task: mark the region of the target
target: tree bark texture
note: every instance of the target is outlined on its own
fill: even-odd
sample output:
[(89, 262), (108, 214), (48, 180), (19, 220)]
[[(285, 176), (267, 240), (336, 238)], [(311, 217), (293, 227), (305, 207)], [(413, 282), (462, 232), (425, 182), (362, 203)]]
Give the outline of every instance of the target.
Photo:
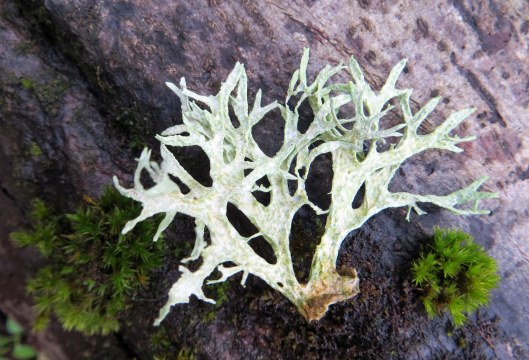
[[(33, 250), (16, 248), (9, 242), (9, 233), (26, 225), (30, 200), (38, 196), (62, 211), (72, 211), (85, 194), (96, 197), (114, 174), (130, 181), (141, 143), (156, 147), (153, 134), (181, 121), (178, 99), (164, 86), (165, 81), (177, 82), (185, 75), (189, 89), (204, 94), (214, 94), (237, 60), (246, 65), (251, 99), (260, 87), (266, 102), (284, 98), (292, 72), (297, 68), (303, 47), (311, 47), (310, 73), (355, 55), (373, 86), (380, 86), (393, 65), (404, 57), (409, 60), (399, 86), (414, 88), (413, 102), (416, 108), (435, 95), (445, 98), (424, 128), (426, 132), (452, 111), (474, 106), (478, 111), (456, 131), (460, 136), (476, 134), (478, 139), (464, 145), (464, 154), (429, 151), (404, 163), (392, 185), (410, 192), (445, 194), (484, 174), (490, 177), (484, 190), (499, 192), (500, 198), (483, 203), (492, 211), (490, 216), (460, 218), (430, 206), (428, 215), (405, 221), (405, 209), (388, 210), (378, 215), (343, 244), (339, 261), (340, 267), (357, 267), (361, 280), (361, 296), (334, 306), (319, 323), (306, 323), (291, 304), (253, 277), (245, 290), (232, 280), (227, 300), (209, 323), (202, 320), (210, 305), (198, 302), (175, 307), (163, 325), (173, 348), (187, 348), (203, 359), (384, 358), (524, 358), (529, 356), (529, 221), (529, 146), (527, 136), (529, 94), (529, 3), (522, 0), (427, 1), (333, 0), (278, 1), (74, 0), (3, 0), (0, 9), (0, 310), (29, 327), (32, 321), (31, 300), (25, 293), (25, 281), (44, 263)], [(428, 320), (407, 279), (410, 261), (434, 226), (461, 227), (472, 234), (499, 262), (502, 280), (488, 308), (477, 313), (466, 326), (447, 335), (448, 318)], [(57, 323), (42, 333), (31, 333), (29, 340), (51, 359), (108, 358), (152, 358), (156, 353), (149, 340), (154, 331), (151, 324), (172, 282), (178, 277), (178, 264), (175, 258), (145, 296), (153, 301), (139, 302), (125, 319), (120, 333), (105, 337), (89, 337), (63, 331)], [(253, 130), (265, 153), (279, 149), (283, 123), (272, 116)], [(192, 221), (182, 218), (176, 223), (176, 243), (193, 240)], [(310, 214), (301, 213), (298, 221), (307, 238), (316, 239), (316, 228)], [(322, 185), (330, 184), (324, 161), (314, 174)]]

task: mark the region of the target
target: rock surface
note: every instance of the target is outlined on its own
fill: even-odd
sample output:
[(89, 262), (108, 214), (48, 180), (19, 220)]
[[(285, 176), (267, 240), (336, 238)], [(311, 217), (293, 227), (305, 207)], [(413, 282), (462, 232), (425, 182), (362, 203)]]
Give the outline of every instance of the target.
[[(428, 215), (405, 222), (405, 209), (386, 210), (356, 232), (343, 245), (339, 266), (357, 268), (361, 277), (361, 296), (333, 307), (319, 323), (306, 324), (289, 302), (252, 277), (244, 290), (235, 279), (230, 282), (226, 302), (212, 315), (210, 305), (194, 301), (190, 305), (175, 307), (163, 326), (174, 348), (191, 348), (198, 358), (224, 359), (361, 358), (529, 358), (529, 249), (527, 216), (529, 211), (529, 150), (525, 131), (529, 107), (529, 4), (522, 0), (389, 2), (372, 0), (343, 1), (186, 1), (4, 0), (0, 5), (0, 241), (0, 310), (29, 326), (31, 301), (24, 293), (24, 281), (43, 263), (32, 251), (13, 248), (7, 234), (26, 224), (30, 198), (38, 196), (65, 211), (73, 209), (84, 194), (96, 196), (113, 174), (129, 180), (135, 166), (132, 160), (144, 143), (154, 147), (153, 134), (180, 121), (178, 100), (163, 84), (185, 76), (189, 87), (198, 93), (213, 94), (237, 60), (246, 65), (252, 95), (261, 87), (266, 102), (283, 97), (293, 70), (297, 68), (303, 47), (311, 47), (311, 72), (354, 55), (364, 68), (371, 84), (380, 85), (395, 62), (408, 57), (408, 65), (399, 83), (403, 87), (413, 87), (416, 107), (438, 94), (446, 98), (427, 123), (425, 132), (452, 111), (471, 106), (478, 110), (457, 132), (461, 135), (478, 134), (478, 140), (466, 144), (462, 155), (429, 151), (405, 163), (393, 185), (408, 191), (446, 193), (486, 173), (490, 178), (484, 190), (500, 192), (500, 199), (488, 201), (482, 206), (494, 210), (490, 216), (460, 218), (431, 207)], [(408, 265), (435, 225), (463, 227), (498, 260), (502, 279), (488, 309), (479, 312), (466, 327), (452, 331), (448, 318), (428, 320), (408, 282)], [(52, 359), (95, 358), (150, 358), (158, 351), (150, 345), (151, 324), (172, 281), (178, 276), (176, 259), (161, 272), (155, 288), (129, 313), (120, 333), (107, 337), (87, 337), (63, 331), (57, 325), (29, 339)], [(253, 131), (265, 152), (277, 150), (283, 125), (272, 117)], [(317, 239), (317, 217), (307, 212), (299, 214), (300, 239)], [(181, 216), (174, 230), (173, 247), (192, 238), (192, 221)], [(319, 181), (328, 181), (329, 174), (322, 170)]]

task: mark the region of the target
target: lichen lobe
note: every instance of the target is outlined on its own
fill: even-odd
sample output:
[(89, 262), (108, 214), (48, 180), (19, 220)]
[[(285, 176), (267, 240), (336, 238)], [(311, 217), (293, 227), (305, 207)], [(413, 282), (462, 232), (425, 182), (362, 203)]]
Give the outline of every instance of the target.
[[(429, 148), (461, 153), (460, 142), (473, 141), (474, 137), (461, 138), (449, 134), (475, 110), (467, 109), (453, 113), (433, 131), (422, 136), (417, 130), (439, 102), (439, 98), (432, 99), (414, 114), (410, 104), (411, 90), (396, 88), (397, 80), (405, 65), (404, 59), (392, 69), (384, 86), (377, 92), (366, 82), (358, 63), (352, 57), (347, 65), (327, 66), (318, 73), (311, 84), (307, 78), (309, 51), (305, 50), (298, 70), (293, 74), (284, 104), (275, 102), (261, 106), (262, 93), (258, 90), (253, 105), (249, 104), (246, 73), (242, 64), (237, 63), (216, 96), (203, 96), (189, 90), (183, 77), (179, 87), (171, 83), (166, 84), (181, 100), (183, 124), (171, 127), (158, 136), (163, 161), (159, 164), (150, 160), (150, 150), (145, 150), (139, 158), (133, 189), (125, 189), (115, 178), (115, 185), (122, 194), (142, 203), (142, 213), (126, 225), (123, 231), (128, 232), (139, 222), (159, 213), (166, 213), (155, 235), (155, 241), (180, 212), (196, 219), (196, 240), (191, 259), (202, 259), (202, 264), (195, 272), (182, 265), (182, 274), (169, 291), (169, 299), (160, 312), (156, 325), (163, 320), (173, 305), (188, 302), (191, 296), (210, 302), (202, 290), (202, 285), (225, 281), (234, 274), (242, 272), (242, 285), (249, 273), (257, 276), (288, 298), (308, 320), (317, 320), (325, 314), (329, 305), (351, 298), (358, 293), (358, 278), (353, 269), (349, 276), (341, 276), (335, 271), (340, 246), (350, 232), (362, 226), (370, 217), (389, 207), (407, 207), (420, 215), (424, 214), (417, 204), (428, 202), (460, 215), (485, 214), (489, 212), (478, 207), (481, 199), (495, 198), (496, 194), (478, 191), (487, 178), (483, 176), (466, 187), (444, 196), (415, 194), (389, 191), (389, 185), (396, 171), (405, 160)], [(296, 278), (290, 248), (290, 234), (295, 213), (304, 206), (309, 206), (319, 215), (327, 214), (325, 230), (314, 253), (308, 283), (302, 283)], [(306, 190), (306, 182), (311, 164), (322, 154), (331, 154), (333, 175), (330, 207), (325, 211), (310, 200)], [(273, 109), (279, 109), (284, 122), (284, 143), (272, 157), (264, 153), (253, 136), (253, 128)], [(209, 159), (212, 186), (204, 186), (191, 176), (167, 148), (199, 146)], [(234, 205), (258, 228), (258, 233), (249, 237), (242, 236), (227, 218), (226, 209), (229, 203)], [(256, 236), (262, 237), (274, 252), (276, 263), (272, 264), (256, 253), (249, 243)], [(394, 106), (399, 106), (403, 117), (403, 123), (385, 129), (380, 121)], [(304, 132), (299, 132), (300, 115), (298, 111), (302, 103), (308, 103), (315, 119)], [(351, 79), (348, 83), (330, 82), (331, 78), (345, 70), (349, 72)], [(140, 180), (142, 171), (146, 171), (156, 184), (146, 190)], [(270, 193), (270, 202), (265, 205), (252, 195), (256, 191)], [(358, 191), (364, 191), (362, 203), (354, 209), (352, 205)], [(175, 176), (190, 189), (185, 194), (174, 181)], [(215, 281), (207, 280), (217, 269), (223, 276)], [(204, 242), (204, 229), (210, 232), (210, 245)], [(340, 111), (348, 104), (354, 108), (353, 114)], [(266, 176), (270, 186), (258, 185), (258, 181)], [(235, 264), (231, 269), (223, 266), (227, 261)], [(382, 148), (377, 145), (390, 142), (390, 146)], [(291, 193), (291, 183), (297, 184)], [(368, 149), (363, 148), (366, 142), (370, 144)]]

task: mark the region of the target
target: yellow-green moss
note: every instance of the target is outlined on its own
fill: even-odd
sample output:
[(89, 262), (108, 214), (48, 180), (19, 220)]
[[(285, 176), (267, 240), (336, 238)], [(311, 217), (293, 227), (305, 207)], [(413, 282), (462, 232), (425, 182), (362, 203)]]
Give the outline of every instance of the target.
[(121, 229), (129, 217), (136, 215), (141, 211), (138, 204), (122, 196), (111, 188), (107, 188), (99, 201), (85, 195), (85, 202), (74, 214), (56, 215), (40, 200), (35, 200), (30, 217), (32, 224), (32, 229), (12, 233), (11, 237), (19, 246), (34, 246), (50, 263), (38, 271), (36, 275), (28, 283), (28, 290), (34, 297), (37, 318), (35, 328), (40, 329), (46, 326), (51, 315), (55, 314), (66, 330), (72, 329), (88, 334), (105, 334), (118, 330), (120, 314), (127, 309), (134, 294), (148, 283), (150, 271), (162, 264), (164, 249), (163, 240), (153, 244), (152, 240), (157, 224), (157, 220), (150, 220), (133, 232), (126, 235), (121, 235)]
[(495, 260), (487, 254), (481, 246), (475, 243), (470, 235), (459, 230), (448, 230), (436, 228), (433, 245), (421, 254), (420, 258), (413, 263), (412, 268), (413, 280), (423, 293), (423, 302), (426, 311), (431, 318), (440, 315), (446, 311), (450, 313), (456, 326), (460, 326), (465, 323), (467, 314), (488, 303), (491, 291), (496, 287), (499, 280), (498, 268)]
[(207, 292), (211, 297), (215, 299), (215, 304), (212, 306), (208, 306), (208, 310), (202, 317), (202, 321), (205, 323), (210, 323), (216, 318), (218, 311), (228, 299), (228, 293), (230, 285), (230, 281), (225, 281), (225, 282), (213, 284), (207, 286)]
[(171, 343), (169, 336), (166, 329), (162, 327), (158, 330), (152, 335), (150, 340), (150, 344), (155, 353), (152, 360), (195, 360), (196, 358), (192, 349), (186, 348), (185, 347), (178, 350), (174, 349)]
[(32, 142), (29, 149), (29, 154), (34, 157), (37, 157), (43, 155), (43, 152), (39, 145), (35, 142)]
[(33, 81), (31, 79), (27, 78), (22, 78), (20, 81), (20, 83), (25, 90), (28, 90), (32, 88), (33, 86)]

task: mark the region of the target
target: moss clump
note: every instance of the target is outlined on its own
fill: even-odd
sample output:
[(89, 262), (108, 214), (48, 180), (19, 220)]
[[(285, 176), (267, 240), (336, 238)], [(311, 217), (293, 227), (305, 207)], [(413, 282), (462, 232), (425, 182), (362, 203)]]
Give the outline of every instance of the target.
[(208, 311), (203, 315), (202, 320), (205, 324), (212, 322), (216, 318), (218, 310), (221, 308), (228, 299), (228, 293), (230, 286), (230, 281), (225, 281), (225, 282), (213, 284), (209, 285), (207, 289), (210, 296), (215, 299), (215, 304), (212, 306), (208, 306)]
[(20, 83), (25, 90), (28, 90), (32, 88), (33, 87), (33, 83), (31, 79), (27, 78), (22, 78), (20, 81)]
[(120, 233), (128, 218), (140, 214), (140, 205), (122, 196), (111, 188), (106, 188), (100, 200), (96, 201), (86, 196), (84, 205), (73, 214), (57, 216), (51, 213), (48, 207), (40, 200), (35, 201), (31, 215), (32, 229), (12, 233), (11, 238), (20, 246), (35, 246), (50, 264), (41, 269), (28, 283), (28, 291), (34, 296), (37, 319), (35, 327), (42, 330), (47, 324), (51, 314), (55, 314), (66, 330), (73, 329), (89, 335), (96, 334), (106, 334), (119, 329), (119, 316), (129, 305), (134, 294), (147, 284), (149, 279), (149, 272), (162, 264), (164, 250), (162, 241), (152, 243), (157, 225), (156, 219), (146, 221), (125, 236)]
[(151, 347), (155, 352), (153, 356), (153, 360), (196, 360), (195, 354), (192, 349), (185, 347), (179, 349), (174, 347), (170, 339), (169, 335), (167, 331), (163, 326), (153, 333), (150, 339), (150, 343)]
[(67, 90), (71, 85), (64, 79), (56, 78), (45, 82), (35, 83), (33, 84), (32, 88), (39, 101), (39, 102), (46, 113), (54, 116), (58, 115), (60, 108), (64, 102), (63, 98)]
[(150, 340), (150, 346), (157, 354), (160, 357), (167, 353), (171, 351), (171, 341), (168, 334), (166, 329), (164, 327), (160, 327), (151, 335)]
[(33, 157), (38, 157), (43, 155), (43, 152), (39, 145), (35, 142), (31, 142), (31, 144), (29, 150), (29, 154)]
[(60, 108), (64, 102), (62, 100), (71, 85), (66, 78), (56, 77), (51, 79), (41, 80), (35, 80), (25, 77), (18, 80), (23, 89), (34, 94), (38, 100), (42, 108), (47, 114), (57, 116)]
[(498, 268), (495, 260), (487, 254), (481, 246), (473, 242), (472, 236), (459, 230), (448, 230), (435, 228), (434, 242), (428, 252), (423, 252), (418, 260), (414, 262), (412, 266), (413, 280), (423, 293), (423, 303), (429, 316), (434, 317), (448, 310), (456, 326), (462, 326), (466, 320), (466, 316), (488, 302), (491, 290), (495, 288), (500, 278), (497, 273)]
[(181, 349), (178, 353), (174, 354), (164, 355), (155, 355), (153, 359), (156, 360), (167, 360), (171, 359), (178, 360), (196, 360), (196, 358), (192, 350), (185, 348)]

